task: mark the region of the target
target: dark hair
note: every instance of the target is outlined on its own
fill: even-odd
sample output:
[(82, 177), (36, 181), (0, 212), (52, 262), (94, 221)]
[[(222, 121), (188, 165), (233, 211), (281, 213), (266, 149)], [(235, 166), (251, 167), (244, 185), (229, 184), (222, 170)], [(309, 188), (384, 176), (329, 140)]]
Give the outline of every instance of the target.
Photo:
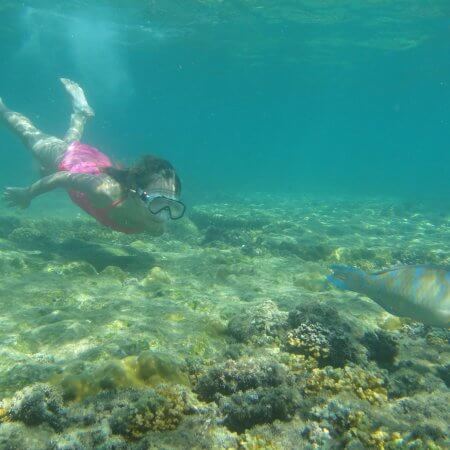
[(145, 189), (150, 182), (154, 179), (156, 175), (161, 176), (167, 179), (171, 178), (175, 178), (175, 185), (176, 195), (179, 195), (181, 191), (181, 183), (179, 178), (170, 162), (152, 155), (145, 155), (135, 164), (129, 168), (109, 167), (104, 168), (103, 171), (117, 181), (126, 189), (137, 189), (135, 188)]

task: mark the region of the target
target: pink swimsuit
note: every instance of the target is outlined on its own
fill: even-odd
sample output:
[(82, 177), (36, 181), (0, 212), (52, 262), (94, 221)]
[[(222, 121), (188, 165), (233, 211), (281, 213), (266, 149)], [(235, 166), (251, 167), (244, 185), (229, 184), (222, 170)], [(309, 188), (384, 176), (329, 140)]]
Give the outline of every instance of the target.
[[(114, 165), (107, 156), (95, 148), (76, 141), (70, 144), (58, 166), (58, 171), (67, 171), (73, 173), (83, 173), (95, 175), (100, 175), (103, 168), (111, 167)], [(141, 232), (140, 230), (124, 227), (114, 222), (109, 216), (109, 211), (123, 202), (125, 198), (118, 199), (107, 206), (102, 208), (93, 206), (87, 194), (78, 191), (70, 190), (68, 193), (72, 200), (76, 204), (102, 224), (114, 230), (129, 234)]]

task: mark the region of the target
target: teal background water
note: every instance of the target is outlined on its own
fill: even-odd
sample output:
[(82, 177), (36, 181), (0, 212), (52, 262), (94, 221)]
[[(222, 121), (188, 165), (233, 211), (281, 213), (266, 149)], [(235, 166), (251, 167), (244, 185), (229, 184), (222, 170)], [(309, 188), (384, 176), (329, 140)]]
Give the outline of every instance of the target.
[[(233, 193), (250, 194), (257, 192), (300, 194), (306, 193), (391, 196), (445, 200), (450, 189), (448, 170), (450, 159), (450, 3), (444, 0), (362, 1), (295, 1), (171, 1), (87, 2), (3, 1), (0, 7), (0, 94), (10, 107), (27, 115), (46, 132), (62, 136), (69, 121), (70, 104), (57, 79), (64, 75), (81, 83), (97, 115), (87, 127), (84, 141), (129, 164), (142, 153), (155, 153), (170, 159), (180, 172), (187, 201)], [(19, 141), (2, 127), (0, 131), (0, 185), (24, 185), (37, 177), (37, 171)]]

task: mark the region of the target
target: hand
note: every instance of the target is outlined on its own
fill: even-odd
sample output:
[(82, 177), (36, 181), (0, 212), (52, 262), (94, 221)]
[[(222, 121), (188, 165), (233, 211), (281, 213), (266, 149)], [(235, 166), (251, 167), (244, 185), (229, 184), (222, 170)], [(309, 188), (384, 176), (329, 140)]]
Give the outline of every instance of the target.
[(11, 207), (19, 207), (23, 209), (28, 207), (31, 201), (28, 188), (9, 187), (4, 190), (3, 197), (4, 201)]

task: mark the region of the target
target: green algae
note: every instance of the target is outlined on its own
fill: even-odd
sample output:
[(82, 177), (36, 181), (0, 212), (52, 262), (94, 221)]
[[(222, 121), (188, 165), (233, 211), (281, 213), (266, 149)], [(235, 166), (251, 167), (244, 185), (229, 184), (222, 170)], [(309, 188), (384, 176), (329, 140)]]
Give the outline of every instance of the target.
[[(0, 442), (8, 440), (43, 449), (49, 440), (62, 445), (110, 445), (185, 448), (298, 448), (300, 444), (307, 448), (445, 448), (449, 440), (446, 432), (450, 351), (448, 332), (393, 318), (372, 302), (356, 294), (334, 291), (324, 281), (331, 263), (352, 264), (375, 270), (396, 264), (429, 263), (446, 265), (450, 260), (446, 247), (450, 231), (448, 219), (423, 206), (412, 217), (405, 206), (370, 202), (353, 203), (300, 200), (291, 218), (280, 220), (280, 209), (293, 212), (292, 205), (279, 202), (275, 211), (261, 199), (256, 203), (198, 206), (184, 225), (174, 226), (172, 235), (156, 238), (126, 236), (103, 229), (91, 221), (14, 218), (0, 218), (0, 234), (5, 276), (0, 287), (3, 310), (0, 331), (2, 358), (0, 366), (1, 415)], [(7, 415), (8, 408), (19, 408), (17, 399), (39, 413), (53, 394), (62, 398), (61, 410), (53, 408), (58, 431), (22, 424), (21, 413)], [(90, 253), (101, 249), (102, 262), (84, 252), (74, 253), (74, 243), (88, 238)], [(38, 395), (42, 382), (51, 385)], [(276, 399), (287, 398), (283, 409)], [(264, 414), (268, 407), (279, 413)], [(124, 401), (134, 406), (124, 410)], [(35, 241), (29, 236), (46, 236)]]

